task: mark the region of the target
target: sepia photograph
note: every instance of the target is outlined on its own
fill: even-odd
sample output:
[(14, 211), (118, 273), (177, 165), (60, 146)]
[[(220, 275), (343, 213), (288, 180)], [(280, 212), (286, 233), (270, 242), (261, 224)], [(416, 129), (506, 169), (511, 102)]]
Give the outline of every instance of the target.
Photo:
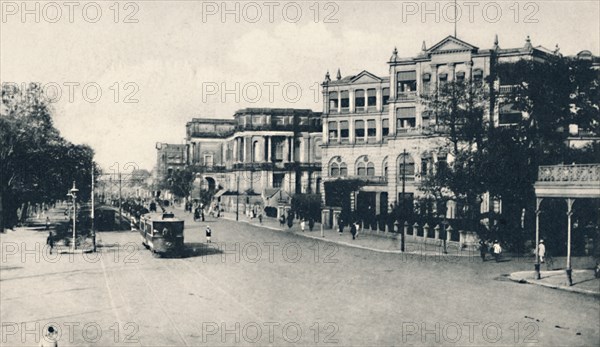
[(366, 347), (371, 346), (600, 346), (600, 2), (596, 0), (294, 0), (290, 1), (186, 0), (0, 0), (0, 347), (133, 346), (179, 347), (298, 346)]

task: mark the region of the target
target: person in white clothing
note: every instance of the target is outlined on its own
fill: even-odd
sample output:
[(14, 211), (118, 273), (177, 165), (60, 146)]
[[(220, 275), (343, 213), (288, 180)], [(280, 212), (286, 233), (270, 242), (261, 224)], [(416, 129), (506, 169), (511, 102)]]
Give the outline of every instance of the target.
[(538, 252), (541, 264), (545, 262), (545, 247), (544, 240), (540, 240), (540, 242), (538, 248)]

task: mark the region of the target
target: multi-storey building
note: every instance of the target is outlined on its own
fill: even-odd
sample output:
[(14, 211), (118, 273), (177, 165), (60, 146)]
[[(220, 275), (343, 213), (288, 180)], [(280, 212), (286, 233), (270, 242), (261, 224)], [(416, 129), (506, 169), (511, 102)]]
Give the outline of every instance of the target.
[(155, 171), (155, 179), (160, 180), (171, 175), (175, 171), (183, 169), (187, 162), (187, 145), (183, 144), (172, 144), (157, 142), (155, 146), (157, 153), (157, 163)]
[[(321, 164), (321, 114), (307, 109), (287, 109), (250, 108), (237, 111), (232, 120), (196, 118), (186, 124), (189, 164), (198, 167), (198, 177), (204, 189), (213, 190), (220, 199), (224, 208), (231, 208), (238, 193), (245, 195), (241, 201), (261, 204), (277, 200), (284, 204), (290, 201), (282, 201), (295, 193), (319, 193)], [(271, 199), (276, 194), (282, 198)]]
[[(448, 81), (484, 81), (498, 63), (521, 60), (545, 60), (552, 56), (559, 56), (558, 49), (551, 51), (540, 46), (534, 48), (528, 36), (523, 47), (505, 49), (499, 47), (497, 36), (491, 49), (481, 49), (451, 35), (429, 48), (423, 43), (420, 54), (403, 59), (395, 48), (388, 62), (389, 75), (381, 77), (364, 70), (356, 75), (342, 77), (338, 69), (336, 80), (331, 80), (328, 72), (322, 85), (323, 99), (323, 181), (342, 179), (359, 179), (366, 183), (356, 195), (354, 208), (375, 215), (388, 211), (392, 203), (422, 195), (418, 188), (423, 178), (449, 159), (446, 139), (434, 131), (435, 121), (426, 110), (421, 100), (422, 96), (434, 91), (440, 83)], [(493, 125), (500, 126), (513, 123), (516, 116), (522, 116), (496, 100), (491, 117), (486, 115)], [(327, 225), (336, 222), (329, 205), (324, 211), (324, 220)], [(447, 209), (448, 217), (453, 217), (455, 205), (450, 204)], [(502, 86), (496, 81), (495, 86), (501, 93), (511, 86)], [(489, 201), (484, 201), (482, 209), (495, 208)]]

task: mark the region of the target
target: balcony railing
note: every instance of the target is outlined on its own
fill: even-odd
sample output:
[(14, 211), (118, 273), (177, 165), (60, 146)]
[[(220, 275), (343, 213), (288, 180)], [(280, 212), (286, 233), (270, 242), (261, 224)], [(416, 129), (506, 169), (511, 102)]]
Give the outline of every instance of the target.
[(502, 94), (510, 94), (512, 93), (516, 90), (517, 86), (515, 85), (502, 85), (500, 86), (499, 87), (499, 93)]
[(416, 91), (413, 91), (409, 92), (402, 92), (398, 93), (396, 100), (397, 101), (409, 101), (416, 100), (417, 96), (417, 95)]
[(585, 164), (581, 165), (564, 165), (540, 166), (538, 170), (538, 181), (545, 182), (600, 182), (600, 164)]

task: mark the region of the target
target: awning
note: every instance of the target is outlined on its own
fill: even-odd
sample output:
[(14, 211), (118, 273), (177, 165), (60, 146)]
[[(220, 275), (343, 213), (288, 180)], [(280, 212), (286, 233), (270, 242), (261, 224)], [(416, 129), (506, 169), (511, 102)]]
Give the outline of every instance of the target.
[(220, 197), (228, 191), (225, 189), (221, 189), (223, 190), (220, 190), (214, 194), (214, 198), (216, 198)]

